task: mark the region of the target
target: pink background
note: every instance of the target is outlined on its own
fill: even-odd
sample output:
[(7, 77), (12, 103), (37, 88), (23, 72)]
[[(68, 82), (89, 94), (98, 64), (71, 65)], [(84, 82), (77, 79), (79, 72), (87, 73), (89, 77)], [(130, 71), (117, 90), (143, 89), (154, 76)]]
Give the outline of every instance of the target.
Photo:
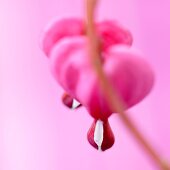
[[(155, 169), (155, 167), (145, 153), (134, 140), (119, 119), (117, 115), (112, 116), (110, 120), (111, 125), (116, 137), (116, 143), (112, 149), (104, 153), (99, 153), (90, 146), (86, 139), (86, 133), (92, 121), (91, 117), (87, 113), (85, 109), (81, 109), (78, 111), (71, 111), (64, 107), (60, 100), (62, 90), (53, 79), (48, 68), (48, 61), (39, 48), (38, 42), (41, 31), (52, 17), (75, 16), (84, 16), (83, 0), (0, 0), (0, 170), (88, 170), (86, 169), (122, 170), (126, 169), (133, 170), (150, 170)], [(134, 46), (138, 48), (146, 54), (148, 60), (155, 70), (156, 76), (156, 84), (151, 94), (142, 102), (130, 110), (130, 115), (141, 130), (158, 150), (162, 154), (170, 160), (170, 109), (169, 105), (170, 93), (169, 87), (170, 85), (170, 61), (169, 57), (170, 53), (170, 22), (169, 18), (170, 0), (164, 0), (104, 0), (100, 2), (99, 13), (99, 19), (110, 18), (114, 18), (118, 19), (132, 31), (135, 39)]]

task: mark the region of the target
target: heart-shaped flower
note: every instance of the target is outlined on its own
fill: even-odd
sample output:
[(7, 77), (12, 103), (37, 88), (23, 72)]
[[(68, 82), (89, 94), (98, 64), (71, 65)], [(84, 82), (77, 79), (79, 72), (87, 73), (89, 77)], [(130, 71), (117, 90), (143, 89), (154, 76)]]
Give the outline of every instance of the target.
[[(107, 129), (105, 125), (108, 125), (108, 119), (115, 110), (110, 110), (106, 100), (101, 91), (98, 80), (90, 62), (87, 48), (88, 42), (86, 36), (85, 25), (80, 19), (64, 19), (62, 20), (53, 22), (44, 32), (42, 42), (42, 49), (49, 58), (52, 72), (56, 79), (69, 95), (69, 97), (65, 98), (65, 101), (70, 101), (74, 98), (79, 101), (82, 105), (86, 107), (92, 117), (96, 120), (100, 120), (104, 122), (104, 129)], [(96, 28), (101, 46), (101, 56), (102, 66), (105, 73), (112, 86), (116, 89), (119, 95), (126, 105), (126, 109), (140, 102), (150, 91), (153, 85), (154, 79), (154, 75), (152, 70), (148, 64), (141, 55), (130, 47), (132, 44), (132, 37), (130, 32), (125, 29), (115, 21), (105, 21), (100, 23), (96, 23)], [(114, 143), (113, 136), (109, 139), (109, 135), (103, 135), (106, 137), (103, 141), (112, 139), (110, 144), (106, 147), (103, 147), (103, 150), (108, 149)], [(95, 129), (91, 128), (89, 137), (93, 133)], [(88, 139), (91, 144), (95, 146), (90, 137)], [(105, 134), (113, 134), (108, 127), (110, 132)], [(72, 105), (68, 104), (69, 108)]]

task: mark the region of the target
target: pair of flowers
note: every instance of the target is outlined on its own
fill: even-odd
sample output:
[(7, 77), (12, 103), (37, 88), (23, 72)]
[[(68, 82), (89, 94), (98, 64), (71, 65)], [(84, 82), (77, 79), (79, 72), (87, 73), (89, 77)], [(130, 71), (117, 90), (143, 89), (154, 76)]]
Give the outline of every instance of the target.
[[(64, 96), (63, 100), (66, 105), (71, 107), (74, 98), (82, 104), (87, 109), (89, 113), (94, 119), (94, 121), (88, 133), (88, 140), (92, 146), (103, 151), (111, 147), (114, 143), (114, 136), (109, 124), (108, 119), (115, 111), (110, 109), (102, 93), (96, 76), (90, 62), (87, 47), (86, 48), (88, 42), (86, 36), (85, 25), (82, 20), (76, 18), (55, 20), (44, 30), (41, 45), (43, 50), (49, 59), (52, 73), (54, 77), (68, 94)], [(133, 49), (131, 47), (133, 39), (131, 33), (115, 21), (104, 21), (100, 23), (96, 23), (97, 34), (101, 45), (101, 58), (103, 69), (112, 86), (114, 86), (123, 101), (126, 105), (127, 109), (140, 102), (150, 91), (154, 82), (154, 75), (152, 70), (148, 64), (141, 55)]]

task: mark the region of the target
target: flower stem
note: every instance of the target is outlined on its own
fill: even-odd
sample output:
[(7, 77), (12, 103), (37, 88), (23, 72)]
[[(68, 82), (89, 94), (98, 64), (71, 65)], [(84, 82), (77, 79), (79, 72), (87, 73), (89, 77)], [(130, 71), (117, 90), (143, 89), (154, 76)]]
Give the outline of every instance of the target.
[(162, 159), (154, 148), (148, 142), (145, 138), (140, 132), (132, 121), (127, 115), (125, 112), (125, 105), (118, 94), (116, 90), (111, 85), (104, 72), (102, 68), (102, 64), (100, 58), (100, 53), (101, 53), (100, 49), (100, 45), (95, 28), (94, 17), (95, 9), (98, 2), (98, 0), (86, 0), (87, 24), (87, 34), (89, 41), (89, 51), (91, 59), (92, 66), (93, 66), (99, 81), (101, 88), (102, 91), (111, 109), (112, 110), (116, 109), (117, 112), (120, 113), (119, 115), (121, 119), (124, 124), (134, 137), (145, 150), (146, 152), (150, 157), (156, 164), (160, 169), (161, 170), (170, 170), (170, 166), (164, 161)]

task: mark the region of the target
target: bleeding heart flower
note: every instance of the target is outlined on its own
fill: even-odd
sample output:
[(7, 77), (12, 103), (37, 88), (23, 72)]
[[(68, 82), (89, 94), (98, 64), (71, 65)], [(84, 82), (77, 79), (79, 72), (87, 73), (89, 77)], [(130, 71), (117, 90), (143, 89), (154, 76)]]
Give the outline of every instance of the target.
[[(114, 137), (112, 132), (108, 123), (108, 119), (115, 110), (110, 110), (110, 109), (100, 89), (98, 80), (90, 62), (87, 49), (87, 39), (85, 35), (85, 27), (83, 22), (78, 19), (65, 19), (53, 22), (44, 32), (42, 42), (42, 48), (46, 55), (49, 57), (52, 73), (56, 79), (69, 95), (64, 97), (64, 102), (67, 106), (71, 107), (74, 98), (87, 108), (90, 114), (95, 120), (89, 133), (88, 139), (91, 144), (96, 148), (94, 137), (94, 127), (97, 121), (102, 121), (104, 130), (103, 135), (103, 145), (101, 146), (101, 150), (105, 150), (112, 146), (114, 142)], [(132, 45), (132, 38), (131, 33), (114, 21), (105, 21), (100, 23), (96, 23), (96, 28), (101, 45), (102, 52), (100, 57), (102, 61), (104, 71), (111, 84), (116, 90), (126, 105), (126, 109), (140, 102), (150, 91), (153, 85), (154, 79), (154, 75), (152, 70), (146, 61), (142, 57), (141, 55), (129, 47)]]

